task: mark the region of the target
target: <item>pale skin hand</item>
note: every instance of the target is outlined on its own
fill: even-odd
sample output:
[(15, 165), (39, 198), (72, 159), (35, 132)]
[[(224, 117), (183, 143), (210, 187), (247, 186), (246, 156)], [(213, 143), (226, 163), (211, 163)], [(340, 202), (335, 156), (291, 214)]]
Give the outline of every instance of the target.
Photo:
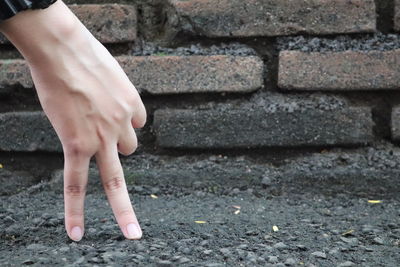
[(62, 1), (58, 1), (45, 10), (31, 10), (22, 12), (0, 24), (0, 29), (17, 48), (27, 61), (42, 106), (58, 135), (63, 146), (65, 160), (64, 175), (65, 226), (70, 239), (80, 241), (84, 232), (84, 200), (90, 159), (95, 156), (100, 172), (103, 185), (117, 221), (125, 237), (129, 239), (141, 239), (142, 232), (132, 207), (127, 190), (118, 152), (128, 155), (134, 152), (137, 146), (137, 141), (134, 129), (143, 127), (146, 120), (146, 111), (137, 91), (115, 59), (110, 54), (89, 32)]

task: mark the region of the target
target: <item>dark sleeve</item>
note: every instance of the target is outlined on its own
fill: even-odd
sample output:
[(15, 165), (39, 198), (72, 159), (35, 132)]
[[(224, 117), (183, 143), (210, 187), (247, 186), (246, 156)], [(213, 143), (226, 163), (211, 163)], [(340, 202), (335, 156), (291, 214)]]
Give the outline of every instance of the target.
[(52, 4), (58, 0), (0, 0), (0, 22), (13, 16), (19, 12), (24, 10), (31, 9), (43, 9), (48, 7)]

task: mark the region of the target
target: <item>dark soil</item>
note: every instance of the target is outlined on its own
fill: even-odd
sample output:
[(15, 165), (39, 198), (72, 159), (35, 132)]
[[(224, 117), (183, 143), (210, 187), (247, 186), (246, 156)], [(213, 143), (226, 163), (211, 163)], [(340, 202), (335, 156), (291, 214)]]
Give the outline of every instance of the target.
[[(86, 234), (80, 243), (71, 242), (65, 234), (63, 222), (63, 202), (61, 194), (55, 192), (49, 183), (43, 183), (11, 196), (0, 196), (0, 266), (18, 266), (22, 265), (53, 266), (58, 265), (75, 266), (90, 265), (125, 266), (134, 264), (156, 266), (343, 266), (397, 266), (400, 261), (400, 201), (395, 196), (383, 198), (381, 203), (368, 203), (369, 199), (349, 194), (323, 195), (310, 187), (308, 191), (292, 193), (281, 192), (279, 196), (272, 194), (269, 190), (260, 188), (232, 189), (225, 188), (225, 193), (217, 192), (212, 193), (209, 189), (181, 188), (169, 186), (152, 187), (148, 186), (128, 186), (144, 233), (143, 239), (139, 241), (129, 241), (124, 239), (118, 228), (102, 191), (94, 188), (88, 195), (86, 206)], [(159, 198), (154, 198), (149, 194), (156, 194)], [(273, 230), (274, 225), (278, 227), (278, 231)], [(206, 223), (195, 223), (202, 220)]]

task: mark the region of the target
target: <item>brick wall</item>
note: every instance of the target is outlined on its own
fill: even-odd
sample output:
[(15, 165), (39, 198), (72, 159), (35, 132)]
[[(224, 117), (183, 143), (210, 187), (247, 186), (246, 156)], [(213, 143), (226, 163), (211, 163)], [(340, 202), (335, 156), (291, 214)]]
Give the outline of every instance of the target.
[[(383, 144), (391, 146), (400, 140), (400, 0), (375, 1), (371, 0), (301, 0), (292, 1), (272, 0), (198, 0), (74, 1), (67, 1), (75, 13), (92, 32), (117, 58), (143, 97), (150, 116), (146, 127), (139, 131), (140, 147), (137, 154), (157, 156), (208, 155), (213, 154), (252, 155), (256, 149), (258, 157), (278, 150), (281, 160), (292, 157), (291, 150), (297, 155), (336, 149), (356, 150), (362, 147), (375, 147)], [(46, 157), (60, 166), (62, 151), (56, 135), (40, 109), (26, 63), (4, 37), (0, 38), (0, 160), (19, 166), (25, 166), (17, 161)], [(35, 168), (28, 164), (25, 168)]]

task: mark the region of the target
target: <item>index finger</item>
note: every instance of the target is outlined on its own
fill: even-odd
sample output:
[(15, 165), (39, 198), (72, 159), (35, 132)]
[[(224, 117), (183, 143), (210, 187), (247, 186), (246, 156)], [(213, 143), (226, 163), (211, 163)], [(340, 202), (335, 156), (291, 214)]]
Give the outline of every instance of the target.
[(118, 155), (117, 144), (103, 149), (96, 154), (96, 161), (99, 168), (102, 181), (108, 200), (111, 206), (117, 221), (125, 237), (129, 239), (140, 239), (142, 235), (142, 231), (140, 227), (133, 209), (129, 196), (126, 185), (122, 167)]

